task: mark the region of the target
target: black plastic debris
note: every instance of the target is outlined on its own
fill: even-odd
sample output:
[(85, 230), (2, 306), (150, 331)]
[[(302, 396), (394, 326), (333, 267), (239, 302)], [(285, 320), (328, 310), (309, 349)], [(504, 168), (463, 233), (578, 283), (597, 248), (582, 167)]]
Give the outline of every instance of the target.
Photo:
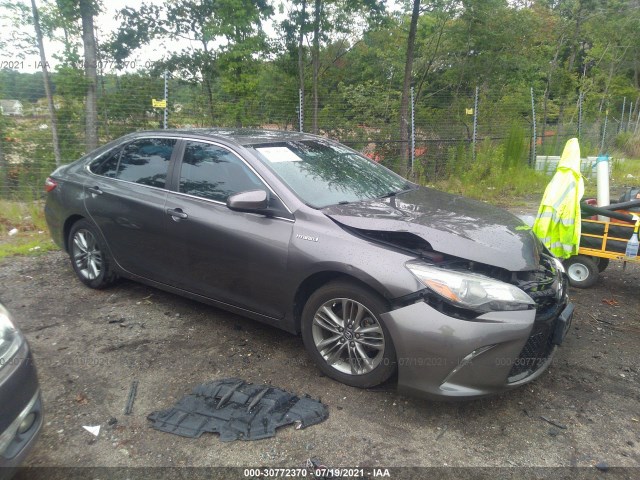
[(254, 385), (236, 378), (215, 381), (197, 386), (190, 395), (184, 396), (173, 408), (151, 413), (147, 418), (153, 422), (153, 427), (158, 430), (187, 437), (197, 438), (204, 432), (220, 433), (220, 441), (247, 440), (256, 440), (275, 436), (276, 428), (295, 423), (297, 428), (304, 428), (324, 421), (328, 416), (328, 407), (320, 402), (307, 397), (300, 397), (280, 389), (267, 385)]
[(137, 392), (138, 385), (138, 381), (137, 380), (133, 380), (131, 386), (125, 407), (124, 412), (125, 415), (130, 415), (132, 411), (133, 407), (133, 403), (134, 403)]

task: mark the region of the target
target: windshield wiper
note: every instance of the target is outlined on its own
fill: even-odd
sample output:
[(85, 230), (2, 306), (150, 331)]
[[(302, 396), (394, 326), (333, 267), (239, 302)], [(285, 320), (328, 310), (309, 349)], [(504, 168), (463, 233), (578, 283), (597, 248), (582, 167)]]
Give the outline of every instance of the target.
[(380, 199), (392, 197), (396, 196), (397, 193), (402, 193), (400, 192), (391, 191), (377, 198), (379, 198)]
[(409, 186), (411, 187), (402, 190), (389, 192), (379, 197), (380, 199), (394, 197), (399, 194), (405, 193), (409, 191), (413, 190), (417, 187), (413, 185)]

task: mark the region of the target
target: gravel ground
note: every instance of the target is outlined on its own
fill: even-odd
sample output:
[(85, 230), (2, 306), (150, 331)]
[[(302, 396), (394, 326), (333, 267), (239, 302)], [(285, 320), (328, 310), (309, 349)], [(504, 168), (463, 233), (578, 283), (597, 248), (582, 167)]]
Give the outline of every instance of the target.
[[(574, 324), (549, 371), (532, 384), (496, 397), (471, 402), (441, 403), (404, 397), (395, 392), (393, 385), (368, 391), (351, 388), (324, 377), (308, 358), (298, 337), (224, 311), (125, 280), (104, 292), (87, 289), (75, 278), (67, 257), (59, 251), (36, 257), (17, 257), (0, 262), (0, 295), (31, 343), (38, 368), (46, 411), (43, 433), (26, 462), (28, 466), (301, 466), (311, 457), (329, 466), (395, 467), (400, 466), (570, 466), (593, 467), (601, 461), (640, 474), (640, 358), (640, 266), (612, 262), (593, 289), (570, 291), (577, 308)], [(152, 430), (146, 416), (152, 411), (168, 408), (199, 383), (227, 377), (239, 377), (258, 384), (268, 383), (286, 390), (319, 398), (329, 407), (330, 416), (324, 423), (301, 430), (283, 426), (273, 439), (221, 443), (215, 434), (206, 434), (195, 440)], [(127, 417), (123, 412), (132, 380), (139, 382), (133, 413)], [(101, 425), (98, 438), (83, 429), (82, 425)]]

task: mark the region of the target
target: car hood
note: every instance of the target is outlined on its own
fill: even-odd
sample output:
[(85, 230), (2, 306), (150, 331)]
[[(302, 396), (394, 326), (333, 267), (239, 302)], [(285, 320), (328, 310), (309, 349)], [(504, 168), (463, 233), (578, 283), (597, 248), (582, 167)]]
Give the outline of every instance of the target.
[(389, 197), (326, 207), (322, 210), (329, 218), (342, 225), (360, 230), (406, 232), (417, 235), (429, 243), (434, 250), (446, 254), (514, 271), (532, 270), (537, 268), (540, 254), (539, 242), (528, 226), (515, 216), (506, 211), (481, 202), (423, 187)]

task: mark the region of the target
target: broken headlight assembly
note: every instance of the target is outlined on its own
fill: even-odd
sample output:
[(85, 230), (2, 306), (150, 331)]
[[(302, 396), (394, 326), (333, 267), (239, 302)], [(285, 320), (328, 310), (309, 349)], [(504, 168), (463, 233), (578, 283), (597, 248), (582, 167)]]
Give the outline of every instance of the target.
[(8, 311), (0, 304), (0, 369), (7, 364), (19, 349), (23, 341), (23, 337), (11, 321)]
[(513, 285), (478, 274), (445, 269), (440, 267), (432, 266), (419, 261), (409, 261), (405, 265), (418, 280), (432, 292), (444, 300), (458, 307), (482, 313), (493, 311), (505, 311), (526, 310), (532, 308), (535, 304), (534, 300), (521, 289)]

